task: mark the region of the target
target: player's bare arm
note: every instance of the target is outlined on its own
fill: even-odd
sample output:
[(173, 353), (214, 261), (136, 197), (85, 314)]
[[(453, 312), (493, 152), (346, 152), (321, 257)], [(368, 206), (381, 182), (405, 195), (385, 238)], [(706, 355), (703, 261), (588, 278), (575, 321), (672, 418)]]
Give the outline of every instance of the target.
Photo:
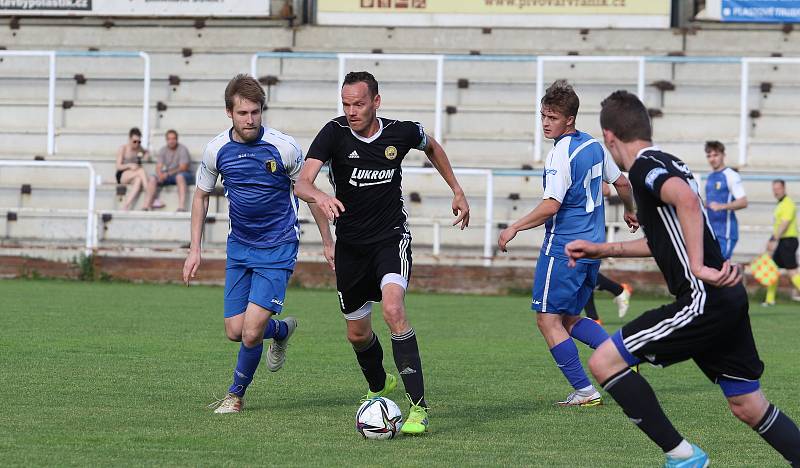
[(332, 221), (340, 216), (345, 210), (344, 205), (336, 198), (327, 194), (316, 187), (314, 182), (324, 163), (317, 159), (307, 158), (302, 169), (294, 188), (294, 194), (299, 198), (310, 204), (316, 204), (328, 220)]
[(776, 250), (778, 240), (781, 238), (788, 228), (790, 224), (790, 220), (784, 220), (778, 227), (778, 228), (769, 239), (767, 245), (767, 250), (771, 255)]
[(665, 203), (674, 206), (678, 217), (685, 242), (691, 271), (695, 276), (705, 282), (717, 287), (727, 287), (737, 284), (742, 278), (741, 269), (736, 265), (731, 265), (730, 261), (725, 262), (720, 270), (706, 266), (703, 262), (704, 253), (703, 246), (703, 228), (704, 224), (702, 211), (696, 194), (690, 187), (686, 181), (677, 177), (670, 177), (662, 186), (660, 192), (661, 200)]
[(518, 232), (534, 228), (543, 224), (557, 213), (562, 204), (555, 199), (549, 198), (542, 201), (536, 208), (502, 231), (499, 236), (498, 241), (498, 246), (502, 252), (506, 252), (507, 244), (515, 237)]
[(334, 258), (335, 244), (330, 228), (329, 221), (322, 209), (318, 204), (310, 202), (306, 202), (318, 227), (322, 239), (324, 256), (331, 270), (335, 270)]
[(728, 203), (724, 203), (712, 202), (708, 204), (708, 208), (714, 211), (731, 210), (735, 211), (740, 210), (748, 206), (748, 202), (747, 197), (741, 197), (743, 198), (736, 199)]
[(629, 180), (624, 175), (620, 175), (613, 184), (618, 195), (622, 201), (624, 206), (624, 219), (632, 234), (638, 230), (639, 226), (635, 211), (635, 204), (632, 192), (632, 188)]
[(651, 257), (652, 254), (645, 238), (628, 241), (605, 243), (595, 243), (584, 240), (576, 240), (569, 243), (565, 246), (565, 253), (569, 258), (569, 265), (574, 266), (577, 259), (585, 258), (592, 259), (599, 259), (611, 257), (630, 258)]
[(208, 210), (210, 193), (198, 188), (197, 188), (193, 197), (191, 216), (191, 239), (189, 252), (184, 264), (183, 271), (183, 280), (188, 287), (190, 280), (194, 278), (201, 262), (201, 248), (203, 229)]
[(451, 189), (454, 195), (452, 206), (453, 213), (456, 218), (453, 223), (454, 226), (460, 223), (462, 230), (469, 226), (470, 210), (468, 202), (462, 188), (456, 178), (449, 160), (444, 150), (438, 142), (431, 135), (426, 135), (427, 139), (427, 144), (424, 151), (429, 160)]

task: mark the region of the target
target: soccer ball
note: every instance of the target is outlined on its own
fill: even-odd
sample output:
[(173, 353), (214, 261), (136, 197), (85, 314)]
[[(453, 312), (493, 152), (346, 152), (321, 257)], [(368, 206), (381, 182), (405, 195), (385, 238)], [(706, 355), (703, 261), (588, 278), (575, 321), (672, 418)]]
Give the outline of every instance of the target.
[(402, 424), (402, 415), (400, 409), (392, 400), (382, 397), (378, 397), (363, 402), (356, 413), (356, 429), (364, 438), (377, 440), (392, 439), (398, 432)]

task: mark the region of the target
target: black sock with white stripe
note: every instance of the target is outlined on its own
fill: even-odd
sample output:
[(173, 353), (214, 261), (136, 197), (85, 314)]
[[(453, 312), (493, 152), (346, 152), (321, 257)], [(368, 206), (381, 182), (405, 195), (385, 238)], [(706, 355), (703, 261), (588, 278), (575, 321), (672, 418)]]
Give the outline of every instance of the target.
[(609, 393), (620, 406), (625, 414), (629, 419), (666, 453), (676, 448), (682, 442), (683, 438), (677, 431), (664, 413), (651, 386), (640, 374), (629, 369), (625, 370), (613, 376), (601, 385), (605, 391)]
[(763, 418), (753, 429), (778, 452), (795, 468), (800, 468), (800, 431), (795, 423), (775, 406), (770, 404)]
[(368, 383), (370, 391), (375, 392), (381, 391), (384, 387), (386, 379), (386, 373), (383, 367), (382, 361), (383, 357), (383, 351), (377, 336), (373, 333), (371, 340), (364, 346), (360, 348), (354, 348), (360, 367)]
[(595, 321), (599, 320), (599, 315), (598, 315), (594, 300), (594, 293), (592, 292), (584, 308), (585, 313), (587, 317)]
[(408, 331), (398, 335), (392, 333), (391, 338), (394, 358), (396, 366), (403, 381), (405, 389), (411, 398), (414, 404), (418, 404), (424, 407), (427, 407), (424, 397), (424, 382), (421, 361), (416, 336), (413, 329), (409, 329)]

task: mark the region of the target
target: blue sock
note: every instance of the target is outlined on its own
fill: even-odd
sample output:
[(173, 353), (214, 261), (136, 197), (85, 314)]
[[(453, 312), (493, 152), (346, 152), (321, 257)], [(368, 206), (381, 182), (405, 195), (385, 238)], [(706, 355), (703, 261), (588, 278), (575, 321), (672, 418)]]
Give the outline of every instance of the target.
[(581, 318), (573, 327), (570, 335), (593, 349), (597, 349), (609, 336), (602, 326), (601, 326), (592, 320), (587, 318)]
[(265, 330), (264, 339), (268, 339), (272, 338), (280, 340), (286, 338), (288, 331), (288, 327), (283, 321), (272, 319), (270, 319)]
[(551, 348), (550, 351), (555, 361), (562, 372), (574, 389), (578, 390), (590, 386), (591, 383), (582, 367), (576, 345), (570, 337), (564, 341)]
[(243, 397), (248, 386), (252, 381), (262, 355), (263, 349), (263, 342), (252, 348), (247, 347), (242, 343), (239, 350), (237, 365), (233, 375), (233, 385), (229, 388), (229, 392), (237, 395)]

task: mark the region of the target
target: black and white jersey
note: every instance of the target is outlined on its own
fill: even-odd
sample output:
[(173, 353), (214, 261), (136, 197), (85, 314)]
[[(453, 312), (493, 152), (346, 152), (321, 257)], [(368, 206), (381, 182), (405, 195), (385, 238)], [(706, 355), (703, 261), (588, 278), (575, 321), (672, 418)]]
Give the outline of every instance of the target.
[[(703, 283), (692, 274), (685, 242), (675, 207), (664, 203), (661, 198), (661, 188), (669, 178), (678, 177), (686, 181), (695, 193), (698, 193), (698, 184), (692, 173), (683, 161), (654, 147), (648, 147), (639, 152), (629, 172), (629, 176), (637, 206), (637, 216), (646, 236), (648, 245), (657, 264), (665, 277), (670, 293), (678, 297), (691, 296), (696, 299), (700, 296), (705, 297), (706, 290), (716, 289)], [(708, 221), (702, 201), (698, 194), (697, 201), (703, 212), (704, 230), (703, 236), (704, 252), (704, 265), (718, 269), (722, 266), (724, 259)]]
[(328, 122), (317, 135), (308, 150), (307, 157), (329, 163), (329, 177), (337, 197), (346, 208), (336, 222), (336, 239), (355, 244), (367, 244), (410, 233), (403, 201), (401, 184), (402, 178), (401, 163), (410, 149), (423, 150), (427, 144), (427, 138), (422, 126), (416, 122), (379, 118), (379, 130), (370, 138), (362, 137), (351, 130), (344, 115)]

